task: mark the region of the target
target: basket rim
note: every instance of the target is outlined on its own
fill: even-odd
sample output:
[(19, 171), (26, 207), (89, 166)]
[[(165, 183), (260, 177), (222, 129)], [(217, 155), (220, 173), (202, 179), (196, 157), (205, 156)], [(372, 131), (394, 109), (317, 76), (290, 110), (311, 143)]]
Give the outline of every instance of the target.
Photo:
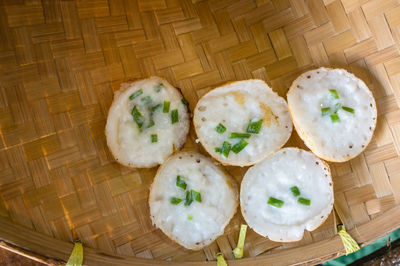
[[(40, 259), (44, 257), (58, 261), (66, 262), (68, 259), (73, 247), (73, 243), (61, 240), (51, 237), (17, 224), (4, 217), (0, 217), (0, 239), (7, 243), (0, 243), (1, 247), (17, 247), (11, 249), (26, 257), (36, 257)], [(330, 239), (325, 239), (308, 245), (282, 250), (274, 250), (267, 254), (254, 257), (244, 258), (240, 260), (228, 260), (228, 265), (249, 265), (249, 263), (256, 263), (280, 265), (288, 265), (302, 263), (320, 263), (337, 257), (343, 254), (344, 249), (339, 236), (336, 235)], [(165, 261), (154, 259), (148, 259), (115, 254), (87, 247), (84, 247), (84, 264), (93, 265), (177, 265), (215, 265), (215, 261), (203, 261), (189, 262)], [(359, 244), (363, 246), (370, 243), (392, 231), (400, 227), (400, 206), (396, 206), (370, 221), (348, 231)], [(380, 232), (376, 232), (371, 235), (370, 227), (381, 228)], [(323, 254), (319, 253), (323, 249)]]

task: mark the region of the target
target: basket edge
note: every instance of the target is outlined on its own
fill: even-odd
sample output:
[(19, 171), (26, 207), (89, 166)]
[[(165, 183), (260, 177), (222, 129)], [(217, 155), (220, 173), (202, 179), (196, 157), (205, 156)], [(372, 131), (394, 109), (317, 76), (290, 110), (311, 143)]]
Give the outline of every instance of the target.
[[(66, 262), (73, 247), (73, 243), (66, 242), (37, 232), (20, 225), (16, 224), (4, 217), (0, 217), (0, 239), (6, 243), (0, 246), (7, 246), (12, 251), (17, 252), (23, 256), (38, 260), (47, 264), (57, 262)], [(232, 260), (228, 261), (229, 265), (248, 265), (249, 263), (285, 264), (312, 263), (325, 261), (337, 257), (344, 249), (338, 235), (334, 237), (304, 246), (286, 250), (277, 250), (265, 255), (237, 260)], [(375, 240), (400, 227), (400, 206), (397, 206), (385, 212), (385, 213), (371, 221), (349, 231), (349, 232), (360, 245), (363, 246)], [(85, 247), (84, 250), (84, 264), (93, 265), (169, 265), (215, 265), (215, 261), (201, 262), (171, 262), (110, 254), (106, 252)], [(379, 228), (380, 230), (374, 230), (371, 235), (371, 228)], [(323, 254), (318, 253), (321, 249), (324, 250)], [(372, 239), (367, 237), (373, 235)]]

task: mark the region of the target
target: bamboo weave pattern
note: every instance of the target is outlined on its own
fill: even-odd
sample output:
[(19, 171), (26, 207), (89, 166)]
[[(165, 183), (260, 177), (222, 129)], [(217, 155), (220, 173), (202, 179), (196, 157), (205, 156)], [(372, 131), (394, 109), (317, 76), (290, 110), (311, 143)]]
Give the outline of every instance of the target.
[[(233, 259), (232, 249), (236, 247), (240, 224), (244, 222), (239, 210), (226, 229), (226, 233), (209, 246), (197, 252), (185, 250), (171, 241), (151, 225), (147, 201), (149, 187), (157, 169), (127, 169), (114, 161), (106, 145), (104, 131), (106, 115), (115, 91), (123, 81), (155, 75), (162, 76), (181, 89), (192, 110), (200, 96), (213, 87), (234, 80), (257, 78), (265, 80), (283, 97), (291, 83), (300, 73), (318, 66), (342, 67), (362, 78), (373, 91), (378, 106), (378, 124), (371, 143), (362, 155), (346, 163), (331, 164), (335, 194), (335, 211), (319, 229), (305, 233), (302, 241), (282, 245), (259, 236), (249, 229), (244, 247), (244, 257), (259, 256), (279, 247), (283, 250), (329, 239), (337, 233), (336, 226), (342, 222), (349, 230), (387, 214), (400, 203), (400, 0), (220, 0), (200, 1), (178, 0), (0, 0), (0, 215), (43, 234), (67, 241), (80, 238), (85, 246), (124, 255), (176, 261), (195, 261), (216, 260), (215, 254), (221, 251), (226, 259)], [(202, 151), (194, 141), (196, 137), (192, 128), (184, 149)], [(227, 167), (239, 183), (247, 168)], [(286, 146), (305, 147), (298, 136), (294, 134)], [(375, 233), (380, 228), (371, 228)]]

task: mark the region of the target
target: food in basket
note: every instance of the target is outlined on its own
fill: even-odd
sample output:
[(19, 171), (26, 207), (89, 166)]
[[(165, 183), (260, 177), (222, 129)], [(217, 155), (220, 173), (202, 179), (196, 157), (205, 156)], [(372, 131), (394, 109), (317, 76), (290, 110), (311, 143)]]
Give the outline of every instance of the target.
[(172, 154), (175, 150), (179, 150), (185, 142), (189, 127), (189, 116), (187, 107), (187, 103), (178, 90), (171, 85), (164, 79), (157, 77), (150, 77), (150, 78), (122, 84), (120, 90), (115, 92), (114, 99), (109, 111), (107, 119), (106, 130), (107, 144), (113, 155), (118, 162), (129, 167), (152, 167), (164, 162), (167, 157)]
[(236, 183), (222, 168), (218, 166), (210, 159), (197, 153), (191, 152), (182, 152), (174, 155), (167, 159), (160, 167), (155, 177), (152, 185), (150, 191), (149, 203), (150, 207), (150, 216), (153, 224), (159, 228), (168, 236), (173, 240), (188, 249), (192, 249), (197, 250), (209, 244), (219, 236), (224, 233), (224, 229), (236, 211), (238, 203), (238, 195)]
[(242, 181), (240, 196), (241, 211), (247, 223), (254, 231), (263, 236), (267, 237), (273, 241), (284, 242), (298, 241), (303, 237), (304, 229), (312, 231), (322, 224), (331, 212), (334, 200), (332, 182), (329, 167), (326, 163), (311, 153), (297, 148), (285, 148), (280, 150), (261, 162), (249, 168)]
[(299, 76), (293, 83), (287, 95), (288, 103), (294, 126), (300, 136), (308, 147), (318, 156), (328, 161), (341, 162), (347, 161), (357, 156), (366, 148), (372, 137), (376, 125), (377, 113), (375, 101), (373, 95), (364, 82), (345, 70), (341, 69), (334, 69), (321, 68), (309, 71)]
[(241, 166), (251, 165), (265, 158), (270, 154), (283, 146), (291, 135), (292, 127), (291, 119), (286, 101), (275, 93), (263, 80), (246, 80), (229, 83), (214, 89), (202, 97), (197, 104), (195, 109), (193, 122), (199, 140), (209, 154), (223, 164)]

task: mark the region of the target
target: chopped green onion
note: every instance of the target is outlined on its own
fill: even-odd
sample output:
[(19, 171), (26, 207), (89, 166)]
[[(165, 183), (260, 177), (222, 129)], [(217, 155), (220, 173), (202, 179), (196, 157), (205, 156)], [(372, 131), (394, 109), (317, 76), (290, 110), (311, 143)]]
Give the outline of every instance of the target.
[(144, 90), (140, 89), (139, 90), (135, 92), (131, 95), (129, 97), (130, 100), (132, 100), (141, 95), (142, 93), (143, 95), (143, 91)]
[(248, 142), (247, 142), (242, 138), (239, 142), (234, 145), (231, 150), (236, 154), (238, 153), (245, 148), (248, 144)]
[(331, 95), (334, 99), (339, 99), (339, 95), (337, 91), (333, 89), (328, 90), (330, 91)]
[(189, 104), (186, 99), (182, 97), (181, 100), (181, 101), (188, 109), (189, 105)]
[(336, 114), (331, 114), (330, 116), (331, 120), (333, 123), (340, 122), (340, 119), (338, 115)]
[(188, 220), (192, 220), (193, 218), (192, 214), (191, 216), (190, 214), (188, 217)]
[(260, 120), (252, 122), (250, 119), (250, 121), (247, 128), (247, 133), (251, 133), (258, 134), (260, 132), (262, 125), (263, 120), (261, 118)]
[(176, 186), (181, 188), (185, 190), (187, 186), (186, 182), (184, 181), (182, 176), (178, 175), (176, 181)]
[(298, 203), (309, 206), (310, 204), (310, 199), (308, 199), (300, 197), (298, 200)]
[(251, 134), (245, 133), (238, 133), (234, 132), (230, 134), (229, 138), (250, 138)]
[(355, 112), (353, 108), (342, 106), (342, 109), (346, 111), (354, 114)]
[(270, 197), (267, 203), (270, 205), (271, 205), (275, 207), (280, 208), (283, 206), (284, 202), (284, 201), (274, 198), (275, 197)]
[(192, 193), (189, 192), (191, 191), (186, 191), (185, 200), (185, 201), (184, 205), (187, 206), (188, 206), (193, 202)]
[(136, 123), (139, 129), (141, 129), (143, 125), (144, 121), (144, 117), (143, 116), (137, 108), (138, 107), (134, 106), (131, 112), (132, 115), (134, 120)]
[(325, 107), (327, 108), (321, 108), (321, 115), (324, 116), (328, 115), (331, 109), (330, 107)]
[(160, 107), (161, 107), (161, 103), (158, 104), (150, 108), (149, 109), (150, 114), (149, 117), (150, 122), (149, 123), (146, 128), (149, 128), (155, 125), (153, 117), (154, 116), (154, 112)]
[(170, 199), (170, 203), (175, 204), (173, 205), (178, 205), (181, 201), (182, 203), (182, 199), (174, 197), (171, 197)]
[(160, 83), (155, 86), (155, 90), (156, 92), (160, 92), (163, 86), (164, 86), (163, 83)]
[(150, 112), (149, 123), (146, 128), (150, 128), (154, 126), (155, 124), (154, 120), (153, 119), (153, 114), (151, 113)]
[(201, 195), (200, 193), (192, 189), (190, 191), (191, 195), (191, 197), (194, 201), (195, 200), (199, 202), (202, 202)]
[(154, 126), (155, 124), (154, 120), (153, 119), (151, 115), (150, 117), (150, 121), (147, 127), (145, 128), (150, 128)]
[(168, 113), (170, 108), (170, 102), (168, 101), (164, 101), (163, 108), (163, 113)]
[(156, 134), (152, 134), (151, 137), (151, 142), (154, 143), (158, 142), (158, 135)]
[(231, 143), (230, 143), (226, 141), (224, 141), (222, 147), (220, 149), (221, 154), (226, 158), (227, 158), (231, 149)]
[(154, 112), (155, 111), (163, 105), (160, 103), (156, 105), (151, 108), (151, 112)]
[(299, 188), (296, 186), (291, 187), (290, 189), (292, 193), (295, 197), (299, 196), (300, 194)]
[(341, 107), (341, 104), (340, 103), (336, 103), (334, 107), (334, 114), (336, 114)]
[(146, 96), (142, 98), (141, 97), (141, 102), (146, 103), (144, 104), (148, 104), (152, 102), (152, 100), (150, 96)]
[(218, 132), (219, 134), (223, 134), (226, 130), (226, 128), (223, 124), (219, 123), (216, 127), (215, 129), (217, 133)]
[(230, 143), (226, 141), (224, 141), (222, 145), (222, 147), (215, 147), (215, 152), (221, 153), (223, 156), (227, 158), (231, 149), (231, 143)]
[(179, 110), (175, 109), (171, 111), (171, 123), (173, 124), (178, 122), (179, 120), (178, 115), (178, 111)]
[(161, 104), (157, 104), (159, 105), (156, 105), (150, 108), (148, 108), (150, 113), (149, 118), (150, 121), (147, 127), (148, 128), (149, 128), (155, 125), (155, 123), (153, 119), (154, 113), (160, 106), (161, 108)]

